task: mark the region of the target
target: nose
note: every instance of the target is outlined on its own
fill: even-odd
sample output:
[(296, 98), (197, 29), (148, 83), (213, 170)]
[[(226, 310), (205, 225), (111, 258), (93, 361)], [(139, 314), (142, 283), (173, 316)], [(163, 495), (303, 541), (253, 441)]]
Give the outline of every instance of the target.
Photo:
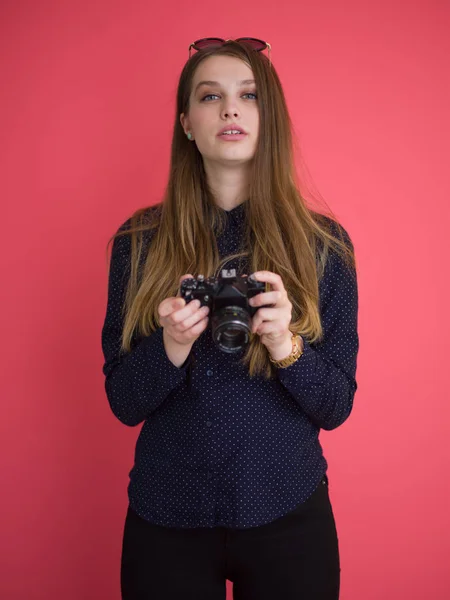
[(238, 112), (237, 110), (231, 111), (225, 111), (227, 110), (221, 112), (223, 112), (223, 117), (226, 118), (230, 117), (232, 115), (234, 117), (238, 116)]
[(232, 117), (230, 116), (236, 117), (239, 115), (239, 111), (238, 111), (237, 107), (232, 105), (231, 101), (230, 101), (223, 107), (222, 112), (222, 117), (225, 119)]

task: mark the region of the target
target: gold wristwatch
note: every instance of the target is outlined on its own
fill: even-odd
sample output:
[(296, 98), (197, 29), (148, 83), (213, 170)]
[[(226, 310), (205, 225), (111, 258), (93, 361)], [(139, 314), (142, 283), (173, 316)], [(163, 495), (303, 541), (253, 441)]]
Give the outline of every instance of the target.
[(299, 334), (292, 335), (292, 351), (290, 355), (283, 359), (279, 360), (274, 360), (269, 356), (271, 363), (280, 368), (284, 368), (289, 366), (295, 362), (300, 358), (304, 351), (301, 348), (301, 342)]

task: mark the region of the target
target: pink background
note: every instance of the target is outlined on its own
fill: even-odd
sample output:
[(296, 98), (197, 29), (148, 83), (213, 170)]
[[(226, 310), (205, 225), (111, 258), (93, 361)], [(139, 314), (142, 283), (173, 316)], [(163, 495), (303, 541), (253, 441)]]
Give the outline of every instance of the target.
[(449, 457), (449, 367), (448, 271), (450, 211), (449, 157), (449, 4), (442, 0), (362, 2), (358, 1), (286, 2), (249, 1), (245, 3), (163, 2), (87, 0), (77, 1), (2, 1), (0, 11), (1, 110), (0, 179), (3, 215), (2, 246), (2, 359), (0, 597), (6, 600), (78, 600), (119, 599), (119, 566), (128, 479), (138, 428), (126, 428), (111, 414), (104, 391), (100, 337), (106, 305), (107, 277), (105, 247), (109, 236), (136, 208), (159, 201), (167, 176), (176, 84), (192, 40), (208, 36), (266, 38), (273, 46), (272, 58), (282, 80), (310, 180), (349, 231), (355, 243), (359, 273), (360, 345), (354, 413), (342, 428), (320, 434), (329, 463), (330, 491), (339, 533), (342, 567), (342, 600), (422, 599), (444, 600), (450, 598)]

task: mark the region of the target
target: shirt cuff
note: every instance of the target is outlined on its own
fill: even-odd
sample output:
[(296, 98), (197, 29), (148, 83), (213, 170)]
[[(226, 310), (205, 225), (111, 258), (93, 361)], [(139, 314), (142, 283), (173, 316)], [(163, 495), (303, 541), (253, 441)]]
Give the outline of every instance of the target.
[(313, 385), (317, 382), (316, 370), (317, 358), (316, 352), (304, 337), (300, 336), (303, 341), (303, 354), (292, 364), (287, 367), (281, 368), (277, 368), (277, 374), (280, 381), (288, 388), (294, 388)]
[(191, 363), (192, 349), (185, 362), (179, 367), (175, 366), (169, 359), (164, 346), (163, 328), (159, 326), (151, 335), (144, 338), (142, 342), (145, 348), (145, 352), (150, 355), (150, 364), (154, 374), (172, 384), (180, 382), (185, 378), (188, 369)]

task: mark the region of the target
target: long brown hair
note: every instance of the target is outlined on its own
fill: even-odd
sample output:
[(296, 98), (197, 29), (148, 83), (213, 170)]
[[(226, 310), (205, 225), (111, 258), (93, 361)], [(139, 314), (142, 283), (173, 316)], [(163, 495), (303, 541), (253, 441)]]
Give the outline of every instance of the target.
[[(171, 152), (170, 172), (163, 200), (156, 205), (136, 210), (127, 222), (128, 226), (117, 231), (109, 241), (108, 245), (120, 236), (130, 236), (131, 247), (128, 282), (123, 309), (122, 351), (130, 352), (134, 336), (148, 336), (159, 327), (158, 305), (167, 297), (177, 295), (180, 277), (185, 273), (209, 275), (215, 275), (231, 255), (220, 261), (214, 232), (220, 233), (224, 227), (223, 210), (218, 207), (207, 183), (201, 155), (194, 143), (188, 140), (180, 122), (180, 113), (189, 113), (189, 101), (194, 74), (201, 61), (212, 55), (225, 55), (241, 59), (252, 69), (257, 88), (259, 115), (259, 137), (251, 169), (249, 195), (245, 205), (245, 251), (233, 257), (248, 256), (252, 271), (268, 270), (280, 274), (293, 306), (290, 331), (301, 334), (312, 343), (324, 339), (319, 309), (319, 286), (330, 251), (337, 253), (352, 272), (356, 272), (353, 243), (329, 210), (327, 216), (309, 208), (301, 193), (294, 164), (292, 125), (279, 77), (265, 55), (246, 46), (244, 42), (230, 41), (220, 47), (205, 49), (194, 54), (185, 64), (179, 80)], [(275, 376), (267, 350), (257, 335), (253, 335), (242, 360), (251, 376), (259, 374), (267, 378)], [(151, 243), (144, 243), (147, 236)]]

